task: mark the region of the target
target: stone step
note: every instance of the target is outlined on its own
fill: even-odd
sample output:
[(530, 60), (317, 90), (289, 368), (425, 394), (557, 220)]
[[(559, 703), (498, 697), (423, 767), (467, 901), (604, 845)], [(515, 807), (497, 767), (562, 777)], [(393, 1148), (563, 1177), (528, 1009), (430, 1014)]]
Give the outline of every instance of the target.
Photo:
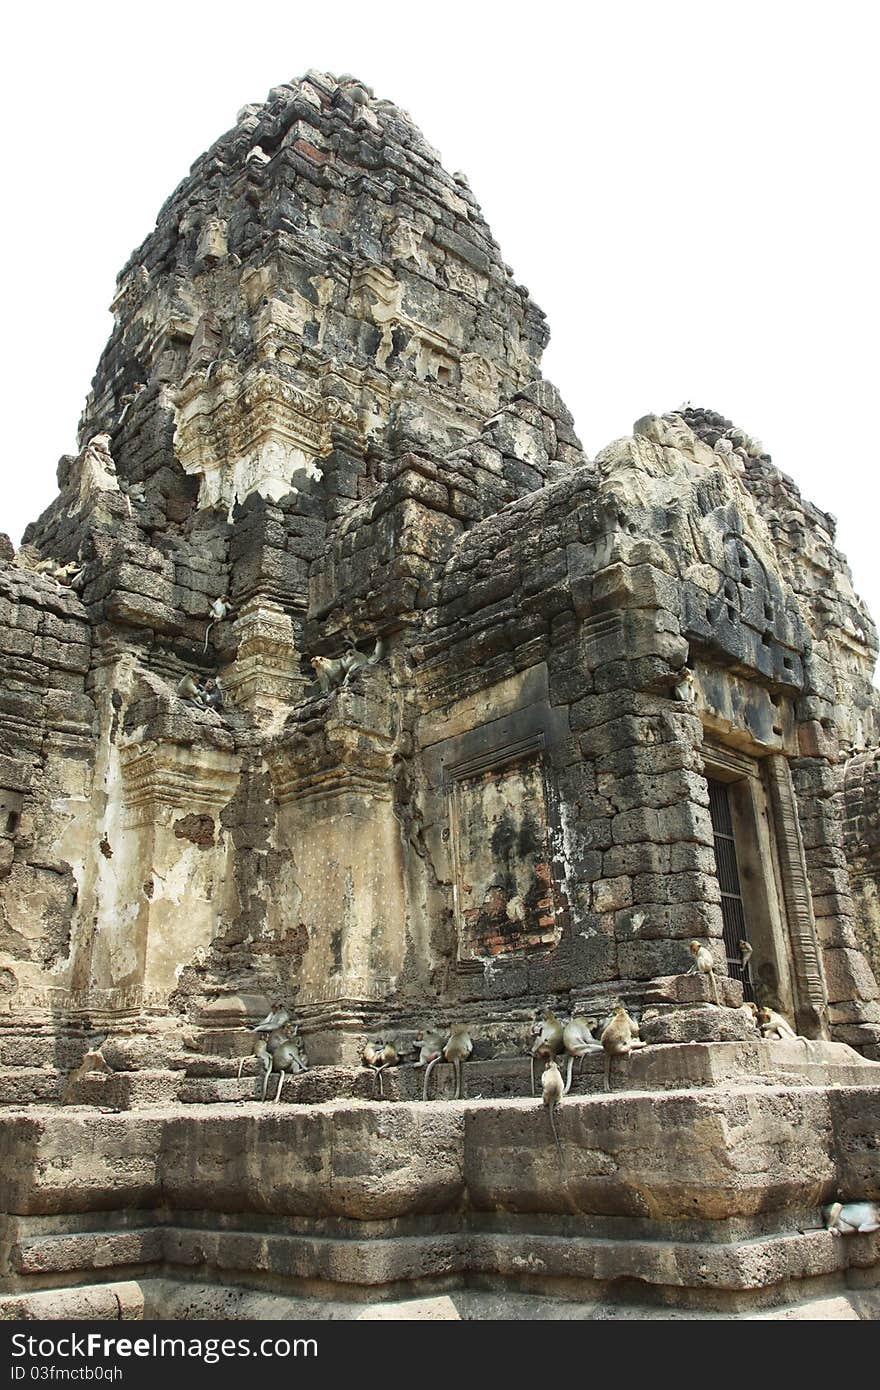
[(38, 1102), (60, 1101), (63, 1095), (66, 1082), (66, 1074), (54, 1068), (14, 1067), (0, 1070), (0, 1105), (17, 1106)]
[[(337, 1099), (357, 1099), (370, 1100), (374, 1098), (374, 1076), (364, 1068), (323, 1067), (293, 1076), (285, 1076), (280, 1103), (316, 1104)], [(187, 1076), (177, 1097), (184, 1104), (208, 1104), (218, 1102), (239, 1102), (260, 1100), (262, 1092), (262, 1075), (255, 1075), (252, 1065), (239, 1080), (234, 1076)], [(270, 1075), (266, 1099), (273, 1101), (278, 1089), (278, 1073)]]
[(164, 1105), (177, 1101), (185, 1080), (185, 1074), (180, 1071), (146, 1070), (113, 1073), (91, 1072), (70, 1081), (64, 1092), (64, 1104), (69, 1105), (91, 1105), (123, 1110)]
[[(587, 1316), (577, 1309), (587, 1304), (591, 1318), (623, 1316), (619, 1287), (629, 1285), (628, 1316), (637, 1317), (641, 1308), (669, 1316), (755, 1316), (831, 1303), (830, 1317), (878, 1316), (880, 1301), (877, 1288), (848, 1289), (855, 1269), (875, 1267), (880, 1255), (880, 1234), (847, 1241), (824, 1230), (818, 1209), (790, 1212), (780, 1228), (739, 1237), (728, 1227), (674, 1238), (635, 1220), (613, 1234), (585, 1215), (575, 1229), (557, 1229), (540, 1216), (527, 1219), (501, 1211), (490, 1229), (477, 1218), (417, 1219), (405, 1238), (389, 1233), (369, 1234), (354, 1242), (346, 1232), (265, 1230), (248, 1227), (247, 1218), (232, 1218), (231, 1229), (209, 1221), (177, 1223), (144, 1210), (132, 1223), (111, 1212), (83, 1230), (69, 1216), (56, 1231), (31, 1235), (25, 1222), (9, 1233), (13, 1280), (0, 1299), (0, 1320), (59, 1317), (152, 1318), (233, 1318), (293, 1316), (334, 1319), (415, 1316), (428, 1279), (439, 1281), (434, 1298), (458, 1299), (475, 1280), (491, 1278), (495, 1302), (482, 1316), (530, 1318)], [(328, 1287), (319, 1298), (307, 1293), (316, 1280)], [(268, 1268), (273, 1276), (269, 1295), (259, 1277)], [(67, 1285), (72, 1274), (81, 1277), (78, 1289)], [(194, 1271), (212, 1271), (193, 1282)]]
[[(752, 1040), (747, 1042), (654, 1044), (611, 1061), (611, 1090), (689, 1089), (747, 1082), (770, 1085), (876, 1084), (880, 1069), (844, 1044), (823, 1042)], [(340, 1098), (380, 1099), (377, 1078), (368, 1068), (322, 1067), (285, 1079), (280, 1102), (313, 1104)], [(502, 1099), (506, 1097), (527, 1097), (531, 1094), (529, 1057), (466, 1062), (461, 1069), (461, 1099)], [(214, 1101), (258, 1099), (260, 1082), (247, 1063), (240, 1083), (230, 1076), (188, 1077), (178, 1097), (183, 1102), (208, 1103)], [(382, 1096), (389, 1101), (417, 1101), (423, 1099), (424, 1069), (405, 1066), (387, 1069), (382, 1075)], [(605, 1054), (598, 1050), (573, 1064), (572, 1095), (597, 1093), (604, 1089)], [(443, 1061), (431, 1070), (428, 1099), (447, 1100), (454, 1099), (454, 1069)], [(272, 1074), (267, 1095), (274, 1099), (278, 1075)], [(541, 1062), (535, 1062), (536, 1091), (540, 1093)], [(567, 1058), (561, 1057), (563, 1075), (567, 1075)]]
[(444, 1285), (444, 1292), (386, 1296), (379, 1290), (365, 1302), (361, 1290), (350, 1291), (352, 1295), (320, 1298), (297, 1292), (274, 1293), (262, 1288), (179, 1279), (150, 1277), (43, 1290), (0, 1297), (0, 1320), (41, 1321), (48, 1319), (151, 1321), (223, 1320), (262, 1321), (529, 1321), (670, 1320), (743, 1320), (860, 1321), (880, 1319), (880, 1291), (871, 1288), (827, 1287), (827, 1280), (800, 1280), (778, 1291), (775, 1300), (764, 1295), (707, 1294), (687, 1289), (675, 1303), (663, 1289), (651, 1303), (644, 1294), (622, 1305), (620, 1291), (614, 1284), (585, 1288), (579, 1284), (565, 1298), (537, 1286), (533, 1275), (525, 1292), (516, 1286), (488, 1291), (462, 1284)]
[[(880, 1063), (864, 1058), (847, 1045), (798, 1039), (720, 1042), (656, 1043), (611, 1061), (610, 1082), (613, 1091), (686, 1089), (740, 1084), (793, 1085), (875, 1085)], [(14, 1068), (0, 1072), (0, 1104), (21, 1105), (35, 1101), (97, 1106), (123, 1110), (169, 1104), (241, 1103), (261, 1098), (262, 1076), (252, 1058), (246, 1058), (241, 1079), (237, 1078), (238, 1059), (195, 1055), (184, 1070), (143, 1069), (138, 1071), (92, 1072), (71, 1078), (55, 1069)], [(287, 1104), (315, 1104), (338, 1099), (421, 1101), (425, 1078), (424, 1069), (409, 1065), (389, 1068), (382, 1075), (382, 1092), (376, 1074), (366, 1067), (327, 1066), (285, 1077), (280, 1101)], [(529, 1057), (521, 1056), (466, 1062), (461, 1069), (461, 1099), (499, 1099), (531, 1095)], [(600, 1049), (573, 1064), (572, 1095), (598, 1093), (604, 1089), (605, 1054)], [(450, 1063), (439, 1062), (429, 1077), (429, 1100), (454, 1099), (454, 1070)], [(278, 1073), (270, 1076), (267, 1099), (273, 1100), (278, 1088)], [(540, 1094), (541, 1062), (535, 1061), (535, 1086)], [(567, 1057), (559, 1058), (563, 1075), (567, 1075)]]

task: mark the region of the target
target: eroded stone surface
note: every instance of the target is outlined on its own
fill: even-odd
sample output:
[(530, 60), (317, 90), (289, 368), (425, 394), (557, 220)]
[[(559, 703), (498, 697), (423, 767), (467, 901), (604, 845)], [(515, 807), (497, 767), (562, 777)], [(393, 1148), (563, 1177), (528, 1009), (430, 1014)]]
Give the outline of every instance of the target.
[[(278, 1299), (260, 1317), (307, 1307), (309, 1316), (383, 1316), (431, 1285), (440, 1297), (458, 1298), (475, 1275), (486, 1277), (498, 1300), (473, 1316), (510, 1316), (525, 1289), (540, 1301), (529, 1316), (583, 1316), (553, 1301), (577, 1299), (608, 1317), (603, 1301), (615, 1280), (634, 1281), (625, 1309), (664, 1308), (686, 1314), (780, 1310), (846, 1290), (847, 1272), (876, 1267), (879, 1237), (835, 1238), (823, 1227), (818, 1206), (841, 1183), (861, 1182), (878, 1134), (863, 1128), (864, 1107), (880, 1100), (877, 1088), (744, 1088), (566, 1099), (558, 1113), (563, 1168), (557, 1166), (546, 1110), (536, 1100), (383, 1105), (350, 1102), (272, 1110), (253, 1104), (238, 1113), (216, 1105), (103, 1116), (73, 1109), (8, 1113), (0, 1122), (8, 1168), (16, 1176), (5, 1221), (2, 1314), (8, 1316), (108, 1314), (101, 1303), (117, 1269), (139, 1281), (126, 1289), (127, 1316), (181, 1315), (186, 1299), (216, 1316), (254, 1316), (258, 1295)], [(44, 1291), (68, 1273), (91, 1269), (78, 1294)], [(309, 1291), (317, 1279), (327, 1288), (320, 1301)]]
[[(384, 1221), (389, 1191), (370, 1182), (374, 1139), (359, 1107), (376, 1082), (358, 1063), (367, 1040), (393, 1041), (406, 1061), (419, 1028), (467, 1023), (475, 1044), (466, 1095), (484, 1079), (488, 1109), (448, 1113), (501, 1149), (540, 1009), (585, 1016), (596, 1035), (620, 998), (643, 1023), (644, 1050), (613, 1064), (626, 1095), (589, 1114), (624, 1123), (634, 1083), (658, 1093), (639, 1118), (653, 1134), (672, 1088), (692, 1087), (693, 1123), (714, 1133), (706, 1090), (736, 1086), (748, 1074), (783, 1089), (777, 1120), (761, 1119), (787, 1173), (786, 1114), (814, 1084), (851, 1080), (844, 1044), (880, 1058), (880, 1003), (868, 956), (877, 962), (877, 638), (834, 543), (834, 520), (804, 500), (755, 439), (708, 409), (649, 416), (588, 461), (565, 404), (539, 368), (548, 333), (543, 315), (508, 269), (465, 180), (448, 174), (409, 117), (353, 79), (311, 73), (250, 107), (192, 168), (118, 278), (113, 327), (82, 416), (79, 453), (58, 464), (59, 497), (28, 530), (18, 554), (0, 544), (0, 1101), (131, 1107), (86, 1185), (101, 1207), (153, 1204), (150, 1146), (175, 1150), (197, 1209), (213, 1179), (178, 1111), (146, 1135), (136, 1112), (155, 1105), (244, 1102), (255, 1086), (249, 1029), (279, 1000), (294, 1016), (312, 1068), (284, 1093), (316, 1107), (298, 1134), (313, 1167), (302, 1218), (319, 1211), (331, 1148), (323, 1104), (344, 1097), (334, 1220), (365, 1191)], [(402, 1174), (395, 1220), (428, 1184), (442, 1205), (450, 1182), (441, 1098), (435, 1111), (390, 1105), (377, 1120)], [(766, 1048), (739, 1007), (745, 990), (815, 1041)], [(620, 1212), (663, 1206), (665, 1178), (651, 1197), (648, 1160)], [(583, 1127), (571, 1155), (576, 1191), (590, 1191), (590, 1136)], [(421, 1073), (389, 1072), (389, 1100), (415, 1099)], [(688, 974), (692, 938), (710, 949), (715, 979)], [(581, 1097), (602, 1084), (602, 1059), (590, 1056), (575, 1082)], [(286, 1105), (253, 1123), (268, 1142), (292, 1122)], [(533, 1182), (519, 1143), (523, 1201), (556, 1207)], [(214, 1113), (205, 1117), (205, 1155), (224, 1126)], [(130, 1162), (147, 1185), (132, 1196), (123, 1171)], [(866, 1160), (850, 1199), (875, 1180)], [(756, 1190), (783, 1180), (759, 1166)], [(448, 1068), (438, 1068), (435, 1094), (448, 1095)]]

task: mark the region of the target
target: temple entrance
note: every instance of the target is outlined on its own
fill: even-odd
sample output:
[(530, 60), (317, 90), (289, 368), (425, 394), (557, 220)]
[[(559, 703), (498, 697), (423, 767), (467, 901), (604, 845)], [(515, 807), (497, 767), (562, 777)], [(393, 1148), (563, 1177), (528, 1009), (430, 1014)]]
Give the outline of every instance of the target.
[(743, 900), (737, 857), (729, 784), (709, 779), (708, 783), (717, 875), (720, 887), (723, 922), (723, 936), (728, 972), (731, 977), (742, 982), (744, 1000), (753, 1002), (756, 998), (747, 951), (743, 952), (743, 942), (752, 947)]

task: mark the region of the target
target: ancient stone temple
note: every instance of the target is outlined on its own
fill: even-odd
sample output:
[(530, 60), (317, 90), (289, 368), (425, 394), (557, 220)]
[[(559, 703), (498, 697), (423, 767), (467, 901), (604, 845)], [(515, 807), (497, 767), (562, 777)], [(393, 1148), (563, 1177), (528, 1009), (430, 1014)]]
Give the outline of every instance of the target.
[[(646, 416), (592, 460), (585, 457), (569, 411), (541, 370), (545, 317), (511, 275), (463, 174), (449, 175), (408, 116), (357, 81), (312, 72), (250, 107), (194, 166), (118, 278), (113, 329), (85, 407), (78, 455), (60, 460), (56, 501), (0, 559), (0, 1091), (6, 1188), (0, 1306), (7, 1316), (423, 1315), (604, 1317), (610, 1308), (675, 1314), (872, 1316), (880, 1309), (880, 1234), (827, 1227), (819, 1208), (880, 1199), (880, 1005), (869, 959), (880, 965), (877, 637), (834, 544), (834, 519), (808, 503), (747, 432), (709, 409)], [(596, 1039), (621, 1002), (639, 1031), (619, 1053), (586, 1045), (556, 1118), (560, 1149), (528, 1077), (540, 1019), (584, 1018)], [(423, 1102), (416, 1035), (434, 1027), (441, 1048), (457, 1024), (470, 1034), (458, 1103), (442, 1056)], [(275, 1069), (265, 1102), (252, 1028), (275, 1009), (309, 1069)], [(382, 1076), (361, 1062), (366, 1044), (390, 1047)]]

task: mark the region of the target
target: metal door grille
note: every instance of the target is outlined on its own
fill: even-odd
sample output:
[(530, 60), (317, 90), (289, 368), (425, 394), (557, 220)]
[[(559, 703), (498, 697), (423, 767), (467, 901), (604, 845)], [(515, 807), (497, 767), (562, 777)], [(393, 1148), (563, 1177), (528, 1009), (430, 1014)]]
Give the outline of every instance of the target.
[(742, 982), (744, 998), (751, 1001), (755, 998), (749, 967), (742, 967), (739, 943), (749, 939), (743, 905), (738, 867), (728, 784), (709, 780), (708, 784), (710, 801), (710, 814), (713, 831), (716, 867), (721, 893), (724, 944), (729, 975)]

